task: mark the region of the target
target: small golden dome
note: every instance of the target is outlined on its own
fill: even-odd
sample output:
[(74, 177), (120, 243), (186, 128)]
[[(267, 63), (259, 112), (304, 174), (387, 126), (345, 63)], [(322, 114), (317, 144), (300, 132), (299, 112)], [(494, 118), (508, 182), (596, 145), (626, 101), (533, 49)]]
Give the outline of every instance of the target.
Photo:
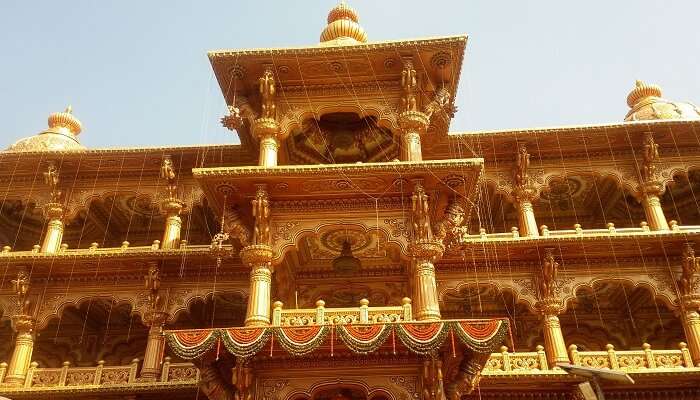
[(321, 45), (331, 45), (354, 44), (365, 43), (367, 40), (367, 35), (363, 28), (358, 24), (359, 18), (355, 10), (350, 7), (343, 1), (335, 7), (328, 13), (327, 24), (320, 37)]
[(700, 109), (692, 103), (682, 102), (673, 102), (662, 98), (662, 90), (658, 85), (650, 84), (637, 80), (634, 89), (627, 95), (627, 103), (630, 109), (625, 118), (625, 121), (672, 119), (700, 119)]
[(13, 151), (69, 151), (82, 150), (86, 148), (78, 141), (77, 136), (82, 130), (82, 124), (72, 113), (72, 107), (68, 106), (63, 112), (56, 112), (49, 115), (48, 120), (48, 129), (33, 136), (21, 139), (9, 147), (8, 150)]

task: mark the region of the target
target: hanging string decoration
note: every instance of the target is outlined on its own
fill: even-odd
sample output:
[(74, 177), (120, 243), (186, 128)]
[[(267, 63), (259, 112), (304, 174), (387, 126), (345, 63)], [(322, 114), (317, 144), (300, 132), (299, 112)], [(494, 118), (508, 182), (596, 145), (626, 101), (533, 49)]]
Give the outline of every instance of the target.
[(194, 330), (187, 330), (166, 332), (165, 334), (168, 344), (176, 355), (184, 359), (193, 359), (201, 356), (212, 349), (220, 336), (220, 331), (217, 329), (196, 329)]
[(262, 328), (246, 328), (242, 329), (223, 329), (220, 331), (220, 335), (227, 350), (232, 354), (234, 354), (239, 357), (249, 357), (257, 353), (265, 346), (271, 335), (270, 330)]
[(383, 345), (393, 329), (392, 326), (384, 324), (372, 324), (370, 325), (340, 325), (337, 327), (338, 335), (346, 346), (355, 353), (360, 354), (365, 354), (373, 352)]
[(316, 325), (314, 326), (292, 327), (287, 327), (283, 328), (279, 327), (270, 329), (274, 330), (275, 337), (283, 348), (290, 354), (297, 356), (303, 356), (317, 349), (324, 341), (330, 332), (329, 326), (323, 325)]

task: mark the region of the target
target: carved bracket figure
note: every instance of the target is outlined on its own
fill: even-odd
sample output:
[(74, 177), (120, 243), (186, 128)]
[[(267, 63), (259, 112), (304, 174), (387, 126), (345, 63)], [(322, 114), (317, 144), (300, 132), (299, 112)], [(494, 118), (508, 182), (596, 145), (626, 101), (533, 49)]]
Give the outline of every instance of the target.
[(403, 90), (402, 107), (402, 111), (417, 111), (417, 106), (416, 93), (417, 83), (416, 72), (411, 59), (408, 58), (404, 60), (404, 67), (401, 78), (401, 85)]
[(173, 166), (173, 162), (170, 155), (166, 155), (163, 159), (160, 169), (160, 178), (166, 182), (168, 197), (172, 199), (177, 197), (176, 194), (177, 189), (176, 182), (176, 174)]
[(554, 258), (553, 254), (554, 248), (545, 248), (545, 256), (542, 263), (542, 267), (538, 282), (538, 298), (542, 301), (548, 300), (556, 298), (556, 283), (559, 264)]
[(61, 203), (61, 196), (62, 192), (58, 189), (59, 181), (60, 183), (59, 173), (58, 169), (54, 161), (49, 161), (48, 163), (46, 172), (43, 173), (45, 183), (48, 187), (50, 195), (50, 199), (51, 203)]
[(429, 205), (429, 197), (425, 191), (425, 190), (420, 182), (415, 185), (412, 197), (412, 217), (413, 237), (414, 241), (427, 241), (431, 240), (433, 236), (430, 224)]
[(253, 214), (255, 221), (253, 240), (255, 245), (271, 245), (270, 222), (270, 210), (267, 191), (264, 185), (258, 185), (256, 192), (256, 197), (252, 200)]
[(20, 269), (17, 274), (17, 278), (11, 281), (15, 295), (17, 296), (17, 314), (23, 315), (27, 315), (29, 312), (29, 304), (28, 295), (30, 287), (30, 283), (29, 276), (25, 269)]
[(272, 66), (267, 65), (262, 77), (259, 80), (259, 91), (261, 98), (261, 118), (276, 119), (276, 107), (275, 103), (276, 91), (276, 86)]
[(454, 235), (455, 230), (463, 224), (465, 217), (465, 212), (464, 208), (457, 197), (453, 197), (447, 205), (443, 218), (435, 224), (433, 231), (437, 240), (442, 240), (444, 244), (448, 244), (449, 241)]

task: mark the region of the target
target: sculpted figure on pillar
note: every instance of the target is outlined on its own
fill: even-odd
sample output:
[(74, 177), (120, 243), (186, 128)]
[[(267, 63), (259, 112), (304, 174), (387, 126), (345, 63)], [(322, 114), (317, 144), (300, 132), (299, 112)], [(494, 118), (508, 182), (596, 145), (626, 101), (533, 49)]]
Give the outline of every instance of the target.
[(688, 243), (684, 247), (682, 262), (682, 270), (681, 277), (679, 281), (679, 288), (681, 295), (686, 296), (694, 294), (696, 290), (697, 280), (697, 274), (700, 269), (700, 258), (696, 257), (692, 244)]
[(176, 183), (176, 174), (173, 166), (173, 162), (170, 156), (166, 155), (163, 160), (161, 164), (160, 173), (160, 178), (165, 180), (167, 187), (167, 191), (168, 195), (171, 199), (176, 197), (176, 192), (177, 188)]
[(655, 141), (652, 133), (648, 132), (645, 136), (642, 156), (642, 164), (641, 175), (643, 182), (651, 182), (655, 180), (656, 176), (656, 166), (659, 156), (658, 150), (659, 146)]
[(30, 282), (29, 277), (27, 273), (24, 269), (20, 269), (17, 275), (17, 278), (11, 281), (12, 283), (14, 292), (17, 297), (17, 313), (23, 315), (27, 315), (29, 311), (29, 306), (28, 295), (30, 286)]
[(254, 393), (253, 378), (253, 371), (249, 364), (238, 358), (237, 364), (232, 370), (232, 383), (235, 389), (234, 396), (234, 400), (253, 400)]
[(44, 177), (44, 183), (48, 186), (51, 200), (52, 203), (60, 203), (61, 192), (58, 188), (59, 180), (59, 173), (58, 169), (53, 161), (49, 161), (47, 168), (47, 171), (43, 173)]
[(455, 197), (453, 197), (448, 204), (446, 208), (444, 217), (440, 221), (435, 224), (434, 231), (434, 236), (440, 240), (444, 240), (452, 235), (454, 229), (462, 225), (465, 217), (465, 212), (463, 207), (459, 200)]
[(554, 258), (552, 248), (547, 248), (545, 251), (545, 256), (543, 260), (541, 274), (538, 286), (538, 291), (539, 299), (542, 300), (555, 299), (556, 294), (555, 292), (555, 288), (559, 264)]
[(258, 186), (255, 199), (252, 200), (253, 216), (255, 218), (254, 237), (254, 244), (259, 245), (271, 245), (270, 224), (270, 212), (267, 192), (263, 186)]
[(275, 104), (276, 88), (273, 71), (271, 66), (266, 66), (263, 76), (259, 80), (259, 92), (261, 96), (261, 108), (262, 106), (261, 118), (275, 119), (276, 115), (276, 106)]
[(530, 164), (530, 156), (524, 143), (520, 143), (518, 147), (514, 171), (514, 177), (515, 185), (521, 187), (529, 185), (530, 179), (528, 172)]
[(416, 94), (415, 94), (417, 85), (416, 72), (413, 66), (413, 61), (407, 58), (404, 62), (404, 68), (402, 72), (401, 83), (404, 94), (402, 101), (403, 111), (416, 111), (417, 107)]
[(432, 239), (432, 231), (430, 226), (429, 205), (429, 199), (423, 187), (419, 182), (415, 186), (414, 192), (412, 196), (412, 215), (413, 235), (415, 241), (426, 241)]
[(426, 105), (423, 112), (431, 119), (434, 115), (442, 115), (448, 119), (452, 118), (458, 109), (451, 100), (451, 94), (447, 88), (443, 85), (436, 92), (433, 100)]
[(161, 283), (160, 272), (160, 268), (156, 262), (149, 262), (147, 275), (145, 277), (145, 288), (148, 292), (148, 296), (150, 312), (156, 312), (162, 309), (163, 302), (159, 292)]

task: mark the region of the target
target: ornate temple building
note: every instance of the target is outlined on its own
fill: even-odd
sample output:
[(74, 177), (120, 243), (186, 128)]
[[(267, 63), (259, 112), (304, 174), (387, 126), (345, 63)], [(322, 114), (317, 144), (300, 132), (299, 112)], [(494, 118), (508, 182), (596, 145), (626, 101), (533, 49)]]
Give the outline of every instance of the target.
[(83, 126), (71, 108), (49, 115), (47, 129), (0, 150), (0, 396), (14, 399), (407, 400), (512, 399), (590, 399), (581, 376), (568, 373), (566, 364), (628, 374), (634, 382), (599, 381), (607, 399), (700, 399), (700, 256), (695, 253), (700, 231), (700, 108), (663, 98), (660, 86), (636, 81), (627, 97), (628, 112), (616, 123), (499, 131), (449, 132), (468, 37), (454, 36), (404, 41), (370, 42), (354, 10), (342, 3), (331, 10), (318, 44), (295, 48), (211, 51), (208, 55), (229, 111), (220, 122), (239, 136), (240, 145), (138, 148), (85, 148), (79, 139)]

